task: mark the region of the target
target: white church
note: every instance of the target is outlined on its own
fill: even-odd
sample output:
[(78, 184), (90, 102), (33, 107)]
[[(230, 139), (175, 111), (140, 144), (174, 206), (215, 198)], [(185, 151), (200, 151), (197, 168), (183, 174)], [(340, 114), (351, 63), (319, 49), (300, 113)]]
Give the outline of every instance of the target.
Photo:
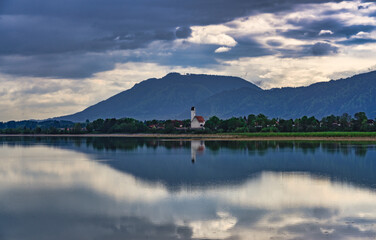
[(196, 116), (196, 112), (195, 107), (192, 107), (191, 110), (191, 129), (204, 129), (205, 121), (203, 117), (201, 116)]

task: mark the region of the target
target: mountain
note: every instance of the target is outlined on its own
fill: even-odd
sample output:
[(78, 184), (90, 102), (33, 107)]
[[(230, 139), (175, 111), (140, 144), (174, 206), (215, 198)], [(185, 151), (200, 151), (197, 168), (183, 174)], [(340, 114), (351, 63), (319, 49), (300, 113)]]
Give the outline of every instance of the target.
[(209, 97), (221, 92), (246, 87), (249, 91), (261, 92), (262, 89), (251, 83), (243, 79), (236, 77), (205, 75), (192, 74), (182, 75), (178, 73), (169, 73), (164, 77), (159, 79), (155, 78), (149, 79), (139, 83), (130, 89), (122, 92), (113, 96), (108, 99), (91, 106), (80, 112), (74, 114), (55, 118), (58, 120), (67, 120), (79, 122), (85, 121), (86, 119), (93, 120), (100, 118), (115, 118), (132, 117), (140, 120), (151, 119), (174, 119), (180, 116), (185, 119), (191, 117), (189, 112), (191, 107)]
[(56, 118), (58, 120), (83, 121), (87, 119), (132, 117), (140, 120), (151, 119), (186, 119), (190, 117), (189, 111), (191, 106), (196, 106), (199, 114), (207, 118), (214, 115), (224, 119), (234, 116), (244, 116), (262, 113), (270, 117), (295, 118), (305, 116), (314, 116), (318, 118), (332, 114), (339, 115), (346, 113), (353, 114), (362, 111), (372, 118), (376, 117), (376, 71), (338, 80), (316, 83), (306, 87), (288, 88), (283, 88), (264, 90), (245, 80), (237, 77), (192, 74), (182, 75), (175, 73), (171, 73), (160, 79), (153, 78), (144, 81), (125, 91), (75, 114)]
[(326, 82), (316, 83), (306, 87), (272, 89), (255, 92), (247, 88), (236, 89), (223, 92), (214, 95), (196, 104), (197, 108), (206, 116), (216, 115), (224, 118), (228, 118), (234, 116), (240, 116), (262, 113), (270, 117), (295, 118), (305, 116), (314, 116), (318, 119), (332, 114), (337, 115), (341, 115), (344, 113), (354, 114), (361, 111), (366, 113), (369, 117), (375, 118), (376, 114), (376, 71), (357, 75), (349, 78)]

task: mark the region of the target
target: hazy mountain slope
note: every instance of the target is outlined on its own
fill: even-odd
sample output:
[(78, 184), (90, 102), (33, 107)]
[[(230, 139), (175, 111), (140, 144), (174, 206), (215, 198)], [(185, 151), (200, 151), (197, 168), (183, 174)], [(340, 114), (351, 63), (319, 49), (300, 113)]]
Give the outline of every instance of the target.
[(306, 87), (273, 89), (269, 90), (263, 90), (251, 83), (240, 78), (232, 77), (188, 74), (184, 76), (173, 72), (160, 79), (150, 79), (137, 84), (132, 88), (88, 108), (81, 112), (72, 115), (56, 118), (60, 120), (83, 121), (87, 119), (132, 117), (140, 120), (149, 119), (186, 119), (190, 116), (189, 111), (191, 106), (195, 105), (199, 114), (207, 118), (214, 115), (223, 118), (228, 118), (234, 116), (244, 116), (262, 113), (270, 117), (297, 118), (305, 115), (320, 118), (331, 114), (340, 115), (345, 112), (351, 114), (361, 111), (366, 112), (368, 116), (374, 118), (376, 114), (376, 71), (354, 76), (350, 78), (327, 82), (316, 83)]
[(134, 87), (118, 94), (106, 100), (92, 106), (78, 113), (57, 118), (58, 120), (84, 121), (87, 119), (92, 120), (100, 118), (115, 118), (130, 117), (142, 120), (147, 119), (164, 119), (175, 118), (184, 111), (187, 115), (181, 118), (189, 118), (189, 113), (190, 107), (203, 100), (217, 93), (227, 90), (236, 89), (246, 87), (253, 91), (262, 91), (259, 87), (243, 79), (236, 77), (201, 75), (191, 74), (185, 75), (181, 75), (177, 73), (171, 73), (160, 79), (152, 78), (135, 85)]
[(216, 115), (223, 118), (262, 113), (268, 116), (273, 117), (294, 118), (306, 115), (320, 118), (331, 114), (340, 115), (345, 112), (352, 114), (361, 111), (366, 112), (369, 116), (374, 118), (376, 115), (376, 71), (357, 75), (350, 78), (327, 82), (317, 83), (306, 87), (274, 89), (261, 91), (256, 92), (246, 88), (238, 89), (219, 93), (208, 98), (197, 104), (197, 107), (204, 116), (209, 116)]

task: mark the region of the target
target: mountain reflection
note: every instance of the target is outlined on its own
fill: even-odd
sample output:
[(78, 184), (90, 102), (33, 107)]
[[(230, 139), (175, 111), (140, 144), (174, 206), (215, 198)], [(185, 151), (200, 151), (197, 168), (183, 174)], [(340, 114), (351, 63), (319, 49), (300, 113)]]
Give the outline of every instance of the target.
[[(144, 147), (153, 148), (163, 147), (167, 149), (182, 148), (191, 148), (191, 142), (187, 140), (165, 140), (138, 138), (104, 137), (81, 137), (0, 137), (1, 144), (14, 145), (20, 145), (25, 146), (38, 144), (60, 146), (69, 144), (78, 147), (84, 146), (91, 147), (99, 151), (129, 151)], [(223, 148), (237, 150), (245, 150), (252, 151), (256, 154), (261, 155), (265, 154), (270, 149), (280, 149), (301, 150), (303, 154), (314, 153), (317, 151), (324, 151), (328, 153), (340, 153), (344, 155), (352, 154), (352, 149), (357, 157), (362, 157), (366, 156), (368, 148), (375, 149), (374, 143), (346, 142), (330, 142), (308, 141), (205, 141), (207, 142), (194, 140), (192, 142), (199, 142), (213, 152), (218, 151)]]
[(98, 160), (111, 167), (122, 172), (130, 174), (145, 181), (164, 183), (169, 189), (174, 191), (185, 186), (204, 188), (211, 185), (222, 184), (240, 184), (258, 174), (266, 171), (273, 172), (301, 172), (341, 182), (348, 182), (372, 189), (376, 188), (376, 166), (375, 162), (376, 156), (376, 146), (371, 143), (332, 142), (276, 141), (207, 141), (169, 140), (105, 137), (2, 137), (0, 139), (3, 145), (12, 146), (31, 146), (40, 145), (72, 150), (88, 155), (91, 159)]
[[(108, 139), (67, 138), (29, 139), (3, 139), (0, 151), (0, 239), (142, 239), (350, 239), (373, 239), (376, 235), (376, 194), (371, 184), (374, 179), (370, 174), (374, 171), (375, 145), (365, 143), (366, 154), (359, 157), (356, 152), (360, 144), (348, 144), (286, 142), (205, 142)], [(97, 148), (98, 144), (123, 147)], [(196, 155), (195, 165), (191, 163), (192, 153)], [(341, 147), (346, 148), (345, 154)]]

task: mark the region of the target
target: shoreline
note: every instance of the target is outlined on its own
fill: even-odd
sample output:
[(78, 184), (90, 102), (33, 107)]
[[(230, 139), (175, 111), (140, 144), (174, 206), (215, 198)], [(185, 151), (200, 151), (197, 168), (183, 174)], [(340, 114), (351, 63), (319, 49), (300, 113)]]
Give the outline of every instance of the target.
[(233, 134), (0, 134), (0, 137), (107, 137), (140, 138), (151, 138), (163, 140), (187, 140), (185, 141), (194, 140), (217, 141), (359, 141), (376, 142), (376, 137), (364, 136), (353, 136), (355, 137), (347, 136), (281, 136), (260, 136), (256, 135), (252, 136), (245, 136)]

